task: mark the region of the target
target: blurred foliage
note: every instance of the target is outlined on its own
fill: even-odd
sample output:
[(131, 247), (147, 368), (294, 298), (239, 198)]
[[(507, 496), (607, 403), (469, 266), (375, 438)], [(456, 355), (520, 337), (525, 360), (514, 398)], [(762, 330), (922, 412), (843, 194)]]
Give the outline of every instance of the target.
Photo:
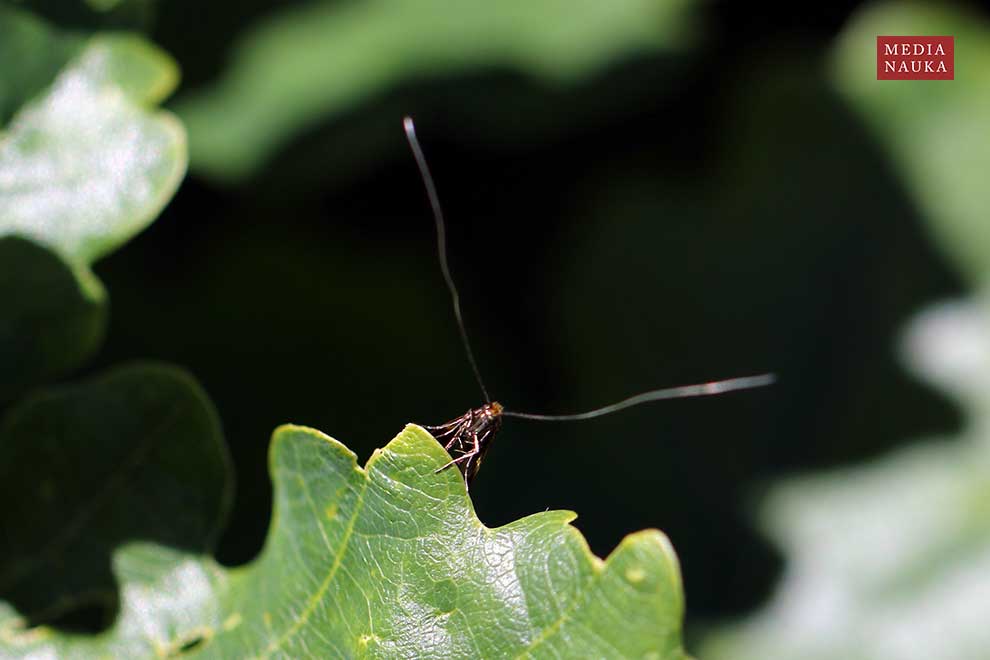
[(84, 362), (101, 345), (106, 315), (106, 298), (100, 282), (88, 269), (93, 261), (120, 246), (152, 221), (175, 191), (186, 167), (184, 131), (169, 115), (151, 109), (173, 89), (177, 81), (175, 65), (162, 53), (136, 37), (119, 35), (85, 38), (78, 33), (59, 30), (23, 11), (0, 6), (0, 56), (19, 65), (4, 67), (0, 76), (0, 117), (9, 121), (0, 137), (0, 259), (0, 305), (5, 311), (0, 323), (0, 401), (9, 399), (26, 388), (62, 374)]
[[(786, 553), (787, 569), (770, 605), (750, 619), (712, 635), (703, 649), (704, 658), (742, 660), (771, 658), (813, 660), (863, 659), (920, 660), (934, 657), (967, 660), (985, 659), (990, 643), (990, 632), (985, 625), (990, 569), (990, 368), (990, 312), (984, 295), (971, 300), (932, 307), (910, 326), (904, 342), (906, 360), (916, 373), (957, 400), (967, 415), (967, 423), (958, 437), (941, 437), (895, 452), (865, 467), (791, 480), (773, 490), (763, 509), (763, 526)], [(985, 214), (990, 202), (984, 174), (990, 166), (990, 143), (986, 127), (990, 114), (987, 69), (978, 64), (990, 59), (990, 32), (986, 22), (943, 7), (898, 3), (877, 6), (860, 13), (839, 39), (834, 54), (836, 82), (856, 110), (865, 116), (924, 211), (932, 230), (974, 284), (987, 287), (990, 243)], [(876, 82), (875, 34), (950, 34), (956, 37), (956, 79), (953, 83)]]
[[(92, 605), (112, 616), (116, 611), (117, 586), (110, 572), (110, 555), (118, 545), (132, 540), (152, 541), (198, 554), (211, 549), (223, 524), (232, 494), (233, 480), (216, 413), (203, 392), (187, 375), (172, 367), (139, 365), (119, 368), (91, 382), (49, 390), (12, 407), (0, 424), (0, 493), (11, 506), (0, 522), (0, 593), (28, 622), (41, 623)], [(6, 612), (0, 627), (10, 631), (12, 612)]]
[(81, 266), (74, 269), (52, 252), (28, 240), (15, 236), (0, 237), (0, 302), (3, 308), (0, 325), (0, 403), (10, 400), (31, 386), (58, 376), (81, 364), (98, 350), (103, 338), (106, 321), (106, 295), (101, 283), (87, 268)]
[(42, 16), (52, 23), (85, 31), (96, 30), (146, 30), (151, 26), (159, 4), (156, 0), (8, 0), (8, 4), (27, 10), (38, 16)]
[[(46, 390), (12, 404), (17, 394), (61, 376), (87, 361), (102, 344), (107, 315), (106, 291), (89, 267), (147, 227), (173, 195), (186, 169), (185, 132), (171, 116), (154, 108), (177, 84), (177, 69), (169, 57), (137, 36), (120, 33), (94, 34), (57, 27), (23, 10), (0, 7), (0, 51), (11, 65), (0, 72), (0, 108), (5, 125), (0, 141), (0, 403), (9, 405), (0, 421), (1, 489), (10, 506), (0, 522), (0, 591), (4, 637), (25, 622), (110, 620), (116, 611), (117, 586), (109, 570), (110, 553), (121, 542), (140, 537), (202, 553), (214, 544), (232, 494), (227, 455), (213, 408), (190, 378), (172, 367), (142, 366), (118, 369), (90, 383)], [(193, 450), (199, 457), (192, 468), (185, 460)]]
[(411, 0), (352, 3), (323, 0), (285, 10), (267, 18), (241, 38), (223, 77), (210, 87), (186, 96), (177, 107), (191, 135), (193, 165), (198, 172), (219, 178), (238, 179), (255, 172), (281, 145), (304, 130), (382, 94), (401, 83), (474, 71), (515, 70), (558, 84), (572, 82), (600, 70), (614, 60), (629, 54), (682, 47), (690, 38), (688, 11), (694, 0), (615, 0), (604, 4), (593, 0), (505, 1), (494, 4), (480, 0), (457, 2)]
[(925, 443), (901, 450), (863, 468), (840, 470), (828, 475), (794, 479), (776, 487), (764, 507), (763, 526), (787, 554), (787, 568), (775, 596), (766, 609), (744, 623), (712, 635), (700, 653), (711, 660), (760, 660), (767, 658), (814, 660), (865, 659), (924, 660), (936, 657), (955, 660), (982, 660), (990, 646), (990, 629), (985, 625), (990, 554), (990, 415), (987, 393), (990, 381), (990, 313), (983, 299), (933, 308), (912, 325), (906, 343), (910, 363), (934, 383), (958, 394), (970, 420), (960, 437), (932, 438)]
[[(77, 263), (90, 263), (119, 246), (149, 224), (175, 192), (186, 168), (185, 132), (168, 113), (148, 111), (170, 93), (178, 82), (175, 65), (166, 55), (135, 36), (111, 35), (93, 38), (68, 62), (45, 93), (26, 102), (6, 127), (0, 147), (0, 235), (18, 234), (44, 244)], [(24, 56), (36, 50), (46, 50), (57, 35), (31, 24), (36, 39), (20, 39)], [(4, 9), (0, 29), (23, 34), (31, 19)], [(32, 87), (16, 78), (15, 93)], [(39, 67), (38, 71), (45, 75), (47, 67)]]
[(83, 44), (83, 37), (53, 30), (48, 24), (28, 13), (0, 6), (0, 29), (4, 38), (0, 41), (0, 54), (5, 62), (17, 62), (18, 66), (3, 67), (2, 82), (0, 89), (0, 120), (5, 125), (18, 109), (48, 86), (70, 58), (77, 54)]
[[(840, 38), (833, 57), (836, 84), (855, 110), (861, 114), (890, 154), (894, 165), (930, 221), (933, 234), (973, 284), (981, 285), (990, 280), (990, 223), (987, 219), (988, 199), (985, 182), (990, 168), (990, 27), (990, 22), (974, 11), (964, 12), (948, 4), (882, 3), (862, 12)], [(941, 83), (888, 81), (877, 85), (874, 62), (876, 44), (869, 37), (878, 34), (923, 34), (954, 35), (956, 47), (955, 81)]]

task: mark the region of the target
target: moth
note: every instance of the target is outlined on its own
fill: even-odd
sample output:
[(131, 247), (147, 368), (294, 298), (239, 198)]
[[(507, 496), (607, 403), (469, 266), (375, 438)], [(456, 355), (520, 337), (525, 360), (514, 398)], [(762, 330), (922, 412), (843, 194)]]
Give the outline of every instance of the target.
[(602, 407), (574, 414), (537, 414), (506, 410), (501, 403), (491, 400), (473, 353), (461, 312), (459, 293), (450, 271), (447, 254), (445, 221), (434, 181), (416, 134), (413, 119), (407, 116), (403, 121), (404, 130), (422, 179), (435, 221), (439, 262), (442, 274), (451, 297), (453, 310), (467, 358), (485, 401), (480, 407), (474, 408), (443, 424), (431, 426), (424, 425), (451, 456), (451, 460), (436, 471), (438, 473), (455, 465), (459, 468), (468, 489), (478, 472), (485, 456), (502, 425), (503, 418), (516, 418), (539, 421), (576, 421), (590, 419), (649, 402), (667, 399), (714, 395), (766, 386), (775, 382), (775, 375), (770, 373), (646, 391)]

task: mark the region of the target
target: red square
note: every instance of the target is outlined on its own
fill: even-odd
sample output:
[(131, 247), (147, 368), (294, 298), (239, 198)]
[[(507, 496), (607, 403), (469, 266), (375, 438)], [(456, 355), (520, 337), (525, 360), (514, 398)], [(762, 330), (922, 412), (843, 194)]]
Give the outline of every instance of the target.
[(954, 36), (877, 36), (877, 80), (954, 80)]

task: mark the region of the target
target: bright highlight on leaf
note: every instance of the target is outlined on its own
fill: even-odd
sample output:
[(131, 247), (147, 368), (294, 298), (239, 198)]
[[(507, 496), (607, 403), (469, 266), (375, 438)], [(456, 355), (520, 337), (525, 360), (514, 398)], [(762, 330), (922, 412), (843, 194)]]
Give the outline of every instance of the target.
[[(0, 236), (18, 234), (50, 247), (72, 262), (88, 264), (110, 252), (144, 229), (159, 213), (175, 191), (185, 171), (187, 156), (184, 130), (170, 114), (148, 109), (171, 93), (178, 80), (175, 64), (163, 53), (139, 37), (115, 34), (93, 37), (58, 74), (49, 88), (18, 111), (0, 137)], [(29, 19), (4, 9), (0, 15), (0, 39)], [(55, 39), (34, 23), (39, 38)]]

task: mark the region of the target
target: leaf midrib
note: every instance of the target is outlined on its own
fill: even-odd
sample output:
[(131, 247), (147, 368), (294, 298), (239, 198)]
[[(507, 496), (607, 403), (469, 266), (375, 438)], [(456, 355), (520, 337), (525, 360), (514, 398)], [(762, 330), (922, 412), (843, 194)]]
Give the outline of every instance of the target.
[(361, 491), (356, 500), (353, 513), (350, 517), (333, 564), (330, 568), (327, 575), (316, 591), (310, 596), (304, 609), (291, 626), (280, 636), (269, 645), (259, 657), (268, 658), (283, 645), (285, 641), (294, 635), (307, 623), (309, 618), (319, 605), (334, 579), (342, 564), (350, 543), (359, 514), (363, 508), (364, 500), (370, 480), (365, 473)]
[(181, 402), (173, 406), (154, 430), (146, 436), (145, 441), (135, 448), (103, 488), (79, 508), (72, 521), (62, 527), (60, 532), (53, 537), (40, 552), (34, 554), (32, 558), (10, 569), (0, 576), (0, 588), (5, 589), (25, 576), (31, 574), (61, 547), (78, 534), (106, 503), (112, 501), (111, 495), (127, 482), (127, 477), (140, 465), (156, 444), (156, 439), (178, 416), (183, 406)]

